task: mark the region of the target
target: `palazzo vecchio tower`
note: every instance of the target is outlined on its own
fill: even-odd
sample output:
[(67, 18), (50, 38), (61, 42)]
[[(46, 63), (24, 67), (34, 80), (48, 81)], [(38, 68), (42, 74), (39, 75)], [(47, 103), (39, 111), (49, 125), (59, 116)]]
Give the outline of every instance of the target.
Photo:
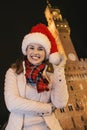
[(45, 15), (48, 25), (48, 27), (54, 36), (56, 41), (57, 42), (60, 53), (64, 54), (67, 59), (66, 65), (65, 68), (65, 72), (66, 78), (69, 94), (69, 99), (68, 103), (66, 107), (61, 109), (57, 109), (55, 112), (56, 116), (60, 122), (64, 130), (87, 130), (87, 58), (84, 59), (82, 58), (79, 59), (73, 44), (71, 39), (70, 34), (71, 31), (68, 23), (66, 19), (63, 19), (62, 15), (60, 11), (60, 9), (50, 6), (52, 5), (48, 2), (50, 1), (47, 1), (47, 5), (45, 11), (44, 10)]

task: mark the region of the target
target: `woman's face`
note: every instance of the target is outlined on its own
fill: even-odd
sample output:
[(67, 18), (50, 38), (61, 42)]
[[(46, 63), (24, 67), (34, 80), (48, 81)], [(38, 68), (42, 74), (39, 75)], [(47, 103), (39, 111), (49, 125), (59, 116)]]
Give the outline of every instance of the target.
[(44, 47), (39, 44), (34, 43), (30, 43), (32, 44), (29, 44), (26, 51), (27, 57), (27, 58), (29, 61), (31, 63), (35, 65), (37, 65), (43, 62), (45, 58), (46, 54)]

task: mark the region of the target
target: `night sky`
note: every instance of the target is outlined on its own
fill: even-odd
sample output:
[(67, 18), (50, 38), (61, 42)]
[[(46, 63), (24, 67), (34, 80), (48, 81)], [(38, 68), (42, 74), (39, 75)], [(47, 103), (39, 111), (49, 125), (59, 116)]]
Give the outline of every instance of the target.
[[(46, 0), (30, 0), (22, 2), (22, 1), (17, 0), (13, 1), (4, 1), (0, 2), (0, 68), (1, 72), (0, 77), (0, 124), (3, 124), (4, 120), (8, 119), (7, 118), (6, 112), (7, 112), (6, 108), (4, 106), (4, 102), (2, 101), (3, 97), (4, 82), (4, 78), (6, 70), (7, 70), (11, 63), (12, 63), (22, 54), (21, 51), (21, 43), (24, 36), (25, 35), (29, 32), (31, 27), (36, 24), (42, 22), (47, 24), (47, 22), (44, 15), (44, 11), (46, 7)], [(87, 35), (86, 31), (87, 31), (87, 14), (86, 0), (85, 1), (77, 0), (49, 0), (52, 6), (55, 6), (59, 8), (64, 19), (65, 18), (66, 18), (68, 22), (71, 29), (71, 39), (73, 43), (79, 58), (87, 58)]]

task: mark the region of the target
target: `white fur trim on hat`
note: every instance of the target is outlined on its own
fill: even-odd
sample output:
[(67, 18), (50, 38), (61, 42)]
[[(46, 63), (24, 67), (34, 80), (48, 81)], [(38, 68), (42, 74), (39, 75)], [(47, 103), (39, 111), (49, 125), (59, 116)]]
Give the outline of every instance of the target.
[(51, 47), (51, 43), (49, 39), (48, 40), (47, 36), (41, 33), (34, 32), (36, 33), (31, 33), (26, 35), (23, 40), (22, 43), (22, 52), (25, 56), (26, 55), (26, 51), (27, 47), (30, 43), (35, 43), (36, 45), (36, 43), (41, 45), (45, 48), (46, 54), (46, 58), (48, 59), (50, 52)]

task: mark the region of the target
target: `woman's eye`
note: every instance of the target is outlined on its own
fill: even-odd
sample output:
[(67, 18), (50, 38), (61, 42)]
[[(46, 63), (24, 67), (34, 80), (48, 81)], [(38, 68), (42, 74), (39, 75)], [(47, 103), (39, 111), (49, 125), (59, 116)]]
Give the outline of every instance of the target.
[(28, 48), (33, 50), (35, 48), (33, 47)]
[(41, 51), (45, 49), (41, 47), (39, 47), (39, 48), (37, 49)]
[(35, 48), (32, 46), (30, 46), (27, 48), (33, 50)]

